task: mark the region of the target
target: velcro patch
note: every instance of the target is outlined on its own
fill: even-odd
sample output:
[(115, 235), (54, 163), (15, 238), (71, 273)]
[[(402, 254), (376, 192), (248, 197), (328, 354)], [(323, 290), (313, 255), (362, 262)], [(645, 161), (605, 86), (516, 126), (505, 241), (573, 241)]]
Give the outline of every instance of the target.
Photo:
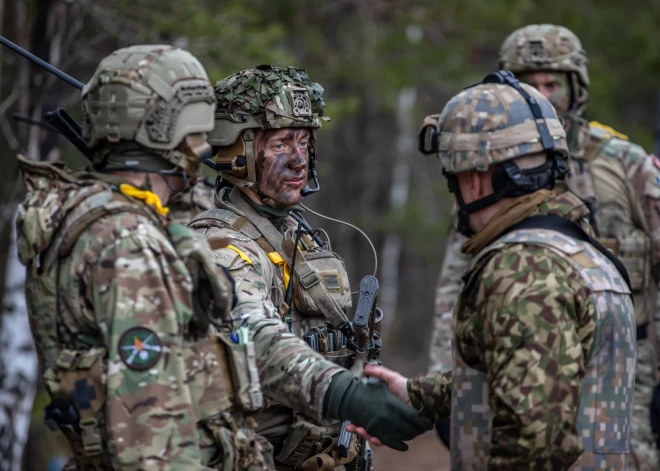
[(150, 329), (142, 327), (135, 327), (125, 331), (119, 339), (118, 352), (121, 359), (128, 368), (139, 371), (147, 370), (157, 363), (162, 353), (162, 346), (159, 337)]

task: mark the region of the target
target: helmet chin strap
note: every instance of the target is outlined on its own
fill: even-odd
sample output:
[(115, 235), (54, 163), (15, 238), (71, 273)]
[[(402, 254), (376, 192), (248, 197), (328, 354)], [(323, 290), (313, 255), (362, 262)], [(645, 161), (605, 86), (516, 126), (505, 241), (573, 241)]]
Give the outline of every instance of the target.
[(475, 234), (470, 226), (469, 215), (494, 204), (506, 197), (519, 197), (543, 189), (553, 189), (557, 181), (563, 179), (568, 172), (568, 163), (559, 155), (552, 152), (547, 162), (534, 168), (524, 170), (519, 168), (517, 164), (511, 161), (504, 162), (495, 167), (491, 180), (494, 192), (469, 204), (465, 202), (458, 183), (458, 177), (454, 174), (445, 174), (448, 182), (449, 191), (455, 195), (459, 208), (457, 230), (466, 237), (471, 237)]

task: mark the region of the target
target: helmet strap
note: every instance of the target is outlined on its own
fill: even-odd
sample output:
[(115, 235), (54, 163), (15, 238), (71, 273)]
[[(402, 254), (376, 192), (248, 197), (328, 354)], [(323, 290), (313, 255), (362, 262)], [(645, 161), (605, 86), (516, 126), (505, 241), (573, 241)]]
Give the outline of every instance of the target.
[(469, 224), (469, 215), (494, 204), (505, 198), (519, 197), (543, 189), (552, 190), (558, 180), (562, 180), (568, 172), (568, 165), (561, 155), (553, 153), (548, 161), (537, 167), (530, 169), (520, 169), (517, 164), (512, 161), (506, 161), (496, 166), (491, 178), (492, 185), (494, 192), (484, 197), (467, 204), (462, 195), (456, 174), (445, 174), (448, 181), (449, 191), (454, 194), (459, 207), (457, 230), (466, 237), (472, 237), (474, 233)]

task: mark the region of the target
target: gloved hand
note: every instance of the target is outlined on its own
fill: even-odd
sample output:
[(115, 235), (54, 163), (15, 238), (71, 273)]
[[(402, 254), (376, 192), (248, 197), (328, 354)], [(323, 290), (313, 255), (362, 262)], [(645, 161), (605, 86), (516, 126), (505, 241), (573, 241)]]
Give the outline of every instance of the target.
[(403, 442), (410, 440), (432, 428), (434, 422), (421, 416), (418, 412), (391, 393), (384, 384), (368, 383), (361, 382), (349, 372), (343, 372), (334, 376), (325, 397), (324, 404), (324, 417), (332, 419), (348, 420), (357, 425), (362, 427), (371, 435), (379, 439), (384, 445), (399, 451), (406, 451), (409, 447)]

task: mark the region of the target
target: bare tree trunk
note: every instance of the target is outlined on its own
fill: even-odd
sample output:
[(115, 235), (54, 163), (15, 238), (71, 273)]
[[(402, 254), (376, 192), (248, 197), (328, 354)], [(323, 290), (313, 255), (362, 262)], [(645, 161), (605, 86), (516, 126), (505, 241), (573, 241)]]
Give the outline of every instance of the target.
[(0, 332), (0, 471), (20, 471), (23, 451), (28, 435), (32, 407), (37, 385), (37, 374), (38, 364), (30, 329), (24, 295), (25, 269), (18, 260), (16, 245), (16, 225), (12, 224), (11, 236), (6, 274), (3, 301), (0, 312), (2, 322)]
[[(417, 94), (415, 89), (406, 87), (400, 90), (397, 100), (396, 114), (398, 123), (397, 150), (397, 159), (392, 171), (391, 184), (389, 199), (391, 212), (396, 214), (405, 208), (408, 203), (410, 192), (410, 155), (414, 146), (414, 106), (416, 102)], [(386, 315), (383, 320), (383, 329), (385, 333), (392, 324), (397, 312), (399, 293), (399, 273), (402, 244), (401, 236), (396, 233), (391, 233), (386, 236), (382, 249), (381, 258), (382, 262), (381, 277), (380, 304)]]

